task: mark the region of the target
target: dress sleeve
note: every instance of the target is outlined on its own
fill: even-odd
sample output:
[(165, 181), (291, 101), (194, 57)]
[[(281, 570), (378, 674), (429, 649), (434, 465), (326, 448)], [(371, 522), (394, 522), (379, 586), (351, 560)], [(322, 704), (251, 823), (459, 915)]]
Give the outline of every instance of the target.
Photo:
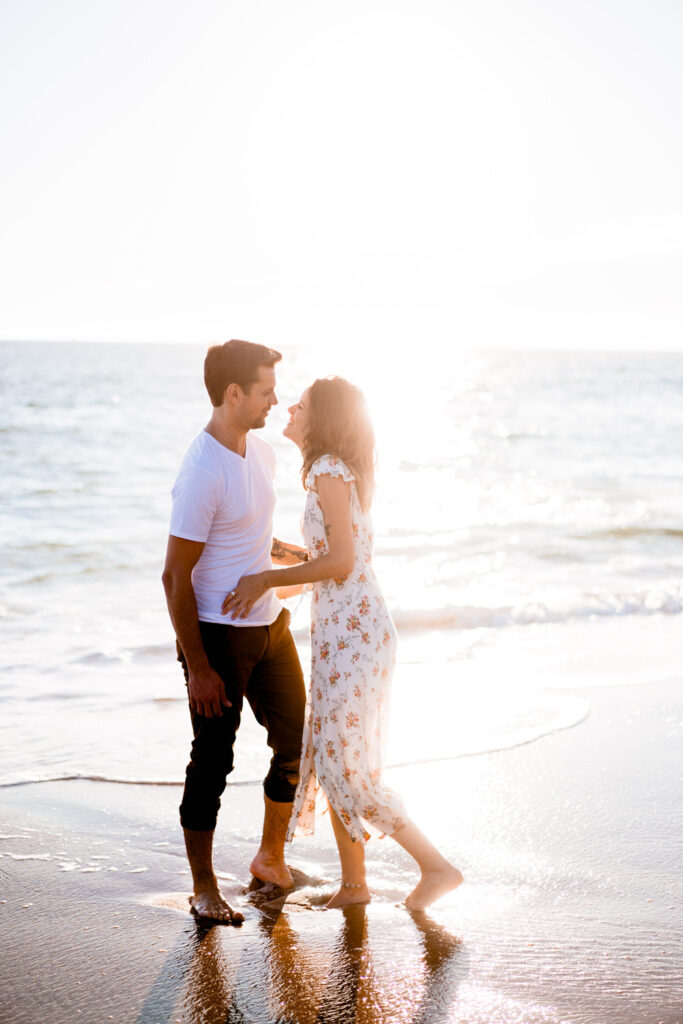
[(317, 476), (326, 475), (340, 477), (346, 482), (352, 482), (356, 479), (353, 474), (343, 461), (334, 456), (324, 455), (315, 460), (306, 478), (306, 485), (308, 489), (316, 491), (315, 481)]

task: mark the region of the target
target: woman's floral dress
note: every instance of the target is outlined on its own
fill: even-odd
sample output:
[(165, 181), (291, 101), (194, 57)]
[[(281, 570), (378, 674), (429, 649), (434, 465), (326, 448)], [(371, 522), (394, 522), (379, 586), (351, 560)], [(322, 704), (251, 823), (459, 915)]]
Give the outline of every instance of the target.
[(297, 827), (307, 834), (314, 832), (316, 798), (320, 787), (354, 840), (367, 841), (371, 828), (381, 834), (393, 833), (408, 821), (400, 798), (382, 784), (381, 775), (389, 692), (396, 653), (396, 632), (372, 567), (372, 526), (369, 514), (361, 509), (352, 473), (342, 461), (326, 454), (314, 462), (306, 480), (308, 491), (302, 525), (305, 542), (311, 558), (328, 552), (322, 509), (316, 491), (316, 478), (327, 473), (351, 483), (350, 494), (355, 557), (354, 570), (345, 577), (313, 583), (311, 637), (311, 683), (304, 730), (300, 776), (287, 838), (291, 840)]

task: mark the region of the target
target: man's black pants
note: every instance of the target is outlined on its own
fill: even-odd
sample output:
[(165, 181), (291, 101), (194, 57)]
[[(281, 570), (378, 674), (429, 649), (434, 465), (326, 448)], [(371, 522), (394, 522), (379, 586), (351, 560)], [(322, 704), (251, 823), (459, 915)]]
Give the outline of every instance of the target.
[[(298, 778), (306, 697), (302, 671), (295, 645), (289, 629), (289, 611), (283, 610), (271, 626), (234, 626), (230, 624), (199, 622), (201, 637), (210, 665), (224, 681), (227, 699), (233, 704), (218, 717), (207, 718), (190, 710), (194, 735), (180, 810), (181, 825), (188, 830), (215, 830), (221, 795), (225, 788), (227, 775), (233, 770), (233, 747), (241, 716), (243, 701), (246, 697), (258, 722), (266, 728), (268, 745), (274, 750), (270, 768), (264, 782), (265, 795), (274, 802), (287, 803), (293, 800)], [(188, 681), (187, 663), (179, 646), (178, 657)]]

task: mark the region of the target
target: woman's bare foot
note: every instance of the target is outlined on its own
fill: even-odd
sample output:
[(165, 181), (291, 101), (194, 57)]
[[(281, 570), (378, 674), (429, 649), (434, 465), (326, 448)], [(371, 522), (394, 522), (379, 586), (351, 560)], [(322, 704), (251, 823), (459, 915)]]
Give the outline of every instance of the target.
[(366, 884), (351, 887), (345, 886), (343, 883), (338, 890), (327, 903), (325, 909), (335, 909), (353, 905), (366, 904), (370, 902), (370, 894)]
[(217, 889), (198, 891), (189, 898), (191, 911), (197, 918), (208, 921), (224, 922), (230, 924), (238, 925), (243, 923), (245, 917), (240, 912), (234, 911), (222, 897)]
[(264, 882), (269, 882), (283, 889), (288, 889), (294, 887), (294, 881), (290, 871), (283, 859), (277, 858), (260, 849), (250, 864), (249, 869), (252, 875)]
[(404, 902), (406, 907), (412, 911), (423, 911), (442, 896), (458, 887), (464, 881), (461, 871), (447, 863), (444, 867), (423, 872), (420, 881), (413, 891), (407, 896)]

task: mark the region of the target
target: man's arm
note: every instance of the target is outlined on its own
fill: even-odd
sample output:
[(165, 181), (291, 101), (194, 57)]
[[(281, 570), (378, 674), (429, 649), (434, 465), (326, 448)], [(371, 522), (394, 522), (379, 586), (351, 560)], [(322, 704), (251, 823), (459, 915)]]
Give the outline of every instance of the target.
[(293, 566), (309, 560), (309, 556), (307, 550), (303, 547), (293, 544), (285, 543), (274, 537), (271, 552), (271, 558), (274, 564), (285, 566)]
[(216, 717), (223, 714), (223, 706), (230, 707), (221, 678), (210, 666), (201, 638), (196, 600), (191, 578), (192, 571), (204, 548), (205, 544), (176, 537), (171, 534), (168, 541), (166, 560), (162, 578), (171, 620), (188, 668), (188, 690), (191, 708), (205, 717)]

